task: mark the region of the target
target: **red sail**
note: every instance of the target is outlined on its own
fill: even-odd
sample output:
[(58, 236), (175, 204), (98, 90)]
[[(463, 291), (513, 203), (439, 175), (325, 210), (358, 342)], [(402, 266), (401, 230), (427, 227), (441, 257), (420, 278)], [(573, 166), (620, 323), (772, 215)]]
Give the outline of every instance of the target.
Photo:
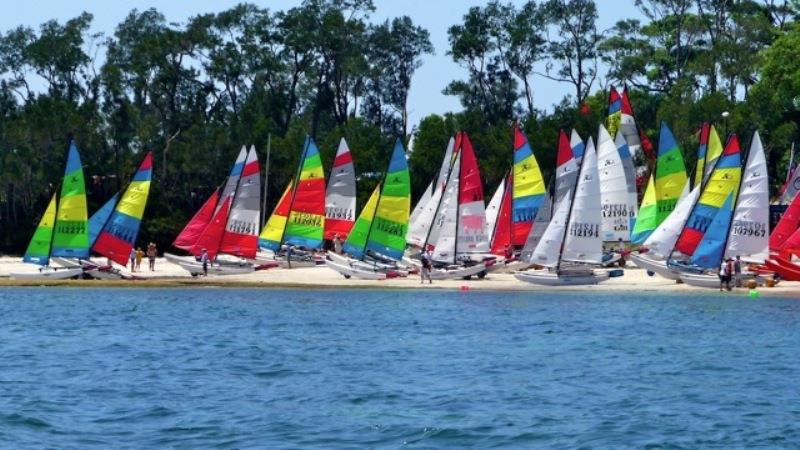
[(769, 242), (769, 247), (771, 251), (778, 252), (782, 250), (785, 242), (797, 230), (800, 223), (800, 195), (797, 195), (788, 207), (770, 235)]
[(206, 249), (210, 259), (214, 259), (218, 252), (223, 232), (224, 232), (231, 203), (231, 198), (229, 195), (224, 201), (219, 209), (212, 219), (205, 228), (197, 241), (189, 250), (191, 254), (198, 256), (202, 254), (202, 250)]
[(217, 189), (207, 200), (182, 230), (173, 243), (174, 247), (188, 251), (196, 244), (199, 238), (213, 217), (214, 211), (218, 201), (219, 195), (219, 189)]
[(462, 153), (461, 158), (459, 185), (459, 204), (465, 204), (477, 201), (484, 201), (483, 187), (477, 160), (470, 140), (466, 132), (461, 132), (461, 144), (460, 148)]
[(491, 244), (491, 253), (500, 256), (506, 256), (506, 249), (511, 243), (511, 233), (512, 225), (511, 221), (512, 185), (512, 178), (513, 174), (510, 171), (505, 182), (505, 188), (495, 225), (494, 231)]

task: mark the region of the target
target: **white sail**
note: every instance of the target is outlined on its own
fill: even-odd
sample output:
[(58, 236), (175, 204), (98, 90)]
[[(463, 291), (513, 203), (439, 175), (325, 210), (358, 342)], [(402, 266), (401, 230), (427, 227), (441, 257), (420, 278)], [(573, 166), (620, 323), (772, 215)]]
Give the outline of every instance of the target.
[(433, 192), (435, 182), (431, 182), (423, 193), (412, 211), (409, 219), (409, 223), (411, 224), (415, 223), (424, 209), (427, 203), (432, 198)]
[(215, 209), (215, 213), (217, 212), (224, 202), (225, 199), (233, 195), (238, 185), (241, 174), (248, 154), (246, 146), (242, 146), (240, 151), (230, 172), (219, 198), (220, 199)]
[(630, 214), (629, 217), (629, 228), (631, 234), (633, 229), (638, 211), (638, 192), (636, 182), (637, 174), (632, 151), (625, 138), (622, 133), (617, 133), (615, 141), (615, 145), (622, 161), (623, 166), (625, 173), (628, 190), (628, 206)]
[[(550, 195), (545, 195), (545, 199), (541, 207), (540, 207), (534, 220), (534, 224), (526, 239), (526, 241), (520, 253), (520, 260), (532, 262), (533, 254), (550, 222), (552, 218), (552, 200)], [(566, 191), (565, 196), (569, 194), (570, 191)]]
[(528, 262), (548, 267), (556, 267), (559, 261), (559, 255), (565, 235), (566, 224), (571, 204), (571, 193), (567, 192), (563, 199), (558, 204), (552, 218), (545, 229), (534, 250), (527, 260)]
[(598, 171), (597, 156), (591, 137), (586, 146), (575, 195), (567, 228), (567, 232), (562, 253), (562, 260), (583, 263), (598, 264), (602, 262), (602, 244), (601, 227), (602, 217), (601, 194)]
[(574, 191), (577, 179), (579, 169), (577, 159), (573, 156), (566, 161), (556, 167), (555, 194), (554, 203), (558, 205), (566, 193)]
[[(350, 228), (356, 219), (356, 180), (354, 167), (350, 150), (344, 138), (342, 137), (335, 157), (326, 191), (325, 204), (326, 226), (329, 220), (333, 221), (351, 222)], [(336, 222), (331, 222), (331, 224), (340, 225)]]
[(616, 145), (604, 126), (600, 124), (598, 134), (597, 154), (600, 197), (602, 207), (601, 236), (602, 240), (615, 242), (621, 239), (625, 241), (630, 241), (630, 222), (629, 218), (632, 213), (630, 202), (627, 179), (621, 157)]
[[(409, 228), (406, 237), (406, 242), (411, 245), (422, 247), (426, 242), (431, 243), (435, 242), (437, 237), (431, 227), (435, 219), (436, 212), (439, 207), (445, 187), (449, 173), (453, 165), (453, 155), (455, 140), (451, 137), (448, 143), (437, 178), (432, 183), (432, 192), (430, 197), (423, 203), (424, 196), (419, 203), (423, 204), (418, 215), (414, 218), (409, 220)], [(415, 211), (419, 206), (418, 204)]]
[(756, 262), (764, 262), (769, 256), (768, 242), (769, 236), (769, 184), (766, 160), (762, 143), (757, 131), (753, 137), (744, 172), (730, 228), (727, 246), (725, 252), (725, 257), (733, 257), (740, 256), (746, 260)]
[(431, 238), (428, 242), (434, 244), (433, 259), (437, 261), (448, 262), (455, 262), (456, 244), (456, 237), (458, 221), (458, 201), (460, 181), (460, 165), (461, 153), (459, 152), (454, 163), (447, 183), (445, 187), (438, 213), (431, 229), (431, 236), (435, 236), (436, 239)]
[(259, 232), (260, 214), (261, 203), (260, 199), (261, 193), (260, 174), (257, 154), (254, 146), (252, 146), (247, 154), (235, 193), (230, 209), (225, 229), (225, 233), (234, 233), (239, 235), (258, 236)]
[(643, 247), (649, 249), (649, 253), (663, 259), (667, 258), (672, 251), (683, 228), (692, 210), (694, 205), (699, 198), (701, 186), (697, 186), (687, 195), (682, 197), (678, 202), (673, 210), (667, 217), (652, 233), (643, 244)]
[(489, 241), (491, 242), (494, 234), (496, 221), (499, 214), (503, 197), (505, 193), (506, 178), (504, 176), (486, 208), (486, 221)]

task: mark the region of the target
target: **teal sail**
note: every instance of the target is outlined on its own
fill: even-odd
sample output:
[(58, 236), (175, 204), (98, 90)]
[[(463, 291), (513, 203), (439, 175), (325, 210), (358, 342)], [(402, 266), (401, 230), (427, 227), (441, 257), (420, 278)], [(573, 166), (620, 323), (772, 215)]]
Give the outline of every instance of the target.
[(89, 243), (90, 247), (93, 246), (98, 236), (107, 222), (112, 213), (113, 212), (119, 198), (119, 193), (117, 193), (111, 198), (105, 204), (92, 215), (89, 220)]
[(690, 260), (690, 264), (706, 269), (714, 269), (720, 266), (727, 241), (728, 233), (733, 215), (733, 201), (734, 193), (729, 193), (722, 207), (718, 210)]

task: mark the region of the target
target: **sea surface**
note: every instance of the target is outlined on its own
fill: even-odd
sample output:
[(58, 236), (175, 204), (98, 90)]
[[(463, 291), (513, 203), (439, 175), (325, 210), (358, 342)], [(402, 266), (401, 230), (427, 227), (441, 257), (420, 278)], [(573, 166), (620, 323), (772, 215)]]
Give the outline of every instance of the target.
[(800, 302), (789, 299), (749, 298), (745, 295), (642, 295), (634, 293), (543, 293), (328, 290), (7, 288), (0, 290), (0, 448), (400, 448), (681, 448), (796, 447), (800, 444)]

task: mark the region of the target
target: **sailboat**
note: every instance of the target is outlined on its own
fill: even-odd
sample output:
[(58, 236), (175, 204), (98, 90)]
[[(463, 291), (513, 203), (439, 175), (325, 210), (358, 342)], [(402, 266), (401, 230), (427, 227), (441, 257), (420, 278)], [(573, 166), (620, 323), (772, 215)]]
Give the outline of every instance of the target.
[(62, 267), (50, 266), (51, 257), (61, 257), (71, 259), (87, 258), (89, 253), (88, 214), (84, 175), (80, 157), (76, 144), (70, 141), (65, 172), (59, 197), (54, 193), (36, 229), (23, 258), (24, 262), (40, 266), (33, 272), (10, 273), (10, 277), (18, 279), (67, 279), (81, 276), (84, 270), (79, 264)]
[(547, 269), (515, 272), (516, 279), (534, 284), (554, 286), (559, 285), (577, 285), (596, 284), (609, 278), (609, 272), (591, 268), (602, 263), (602, 246), (601, 225), (602, 219), (601, 192), (596, 151), (590, 137), (584, 153), (576, 186), (557, 206), (552, 219), (533, 253), (532, 260)]
[(354, 278), (379, 280), (408, 274), (395, 264), (402, 259), (406, 244), (406, 234), (408, 230), (410, 207), (410, 178), (405, 150), (400, 139), (396, 139), (392, 155), (383, 182), (376, 187), (360, 214), (343, 247), (345, 255), (328, 252), (325, 265), (348, 278)]
[(601, 233), (604, 242), (630, 241), (630, 219), (635, 216), (637, 207), (635, 198), (631, 196), (630, 186), (633, 185), (635, 190), (635, 180), (630, 180), (619, 149), (604, 126), (600, 124), (598, 134), (597, 155), (599, 180), (600, 184), (602, 212)]
[[(258, 243), (260, 250), (258, 261), (276, 264), (283, 268), (313, 267), (324, 265), (324, 259), (315, 252), (323, 247), (326, 222), (326, 189), (324, 172), (318, 147), (311, 137), (307, 136), (303, 145), (303, 149), (296, 174), (288, 185), (259, 237)], [(347, 157), (343, 156), (339, 163), (346, 164)], [(350, 205), (348, 200), (341, 204)]]
[(195, 257), (184, 257), (165, 253), (165, 258), (169, 261), (177, 264), (194, 276), (203, 273), (202, 265), (198, 259), (205, 249), (213, 263), (209, 265), (209, 273), (217, 275), (239, 274), (252, 272), (255, 268), (252, 261), (256, 259), (259, 228), (260, 204), (260, 169), (255, 147), (251, 145), (249, 152), (244, 146), (240, 152), (220, 196), (216, 191), (184, 228), (173, 244), (176, 248), (183, 248)]
[(411, 215), (407, 237), (407, 242), (410, 247), (418, 250), (422, 248), (426, 240), (435, 241), (436, 235), (430, 236), (431, 228), (438, 208), (444, 193), (445, 187), (450, 171), (453, 166), (453, 155), (456, 144), (456, 138), (460, 139), (460, 135), (449, 139), (441, 165), (436, 178), (430, 184), (414, 209)]
[(686, 284), (705, 287), (719, 287), (719, 279), (717, 273), (723, 258), (740, 257), (743, 262), (762, 264), (769, 258), (768, 240), (769, 236), (769, 181), (765, 154), (758, 132), (753, 135), (745, 166), (743, 176), (736, 192), (730, 193), (701, 240), (691, 259), (692, 264), (711, 273), (701, 273), (681, 272), (681, 280)]
[(325, 195), (325, 208), (324, 239), (332, 241), (337, 235), (342, 241), (346, 239), (355, 222), (356, 216), (356, 178), (352, 155), (346, 140), (341, 138), (330, 174)]

